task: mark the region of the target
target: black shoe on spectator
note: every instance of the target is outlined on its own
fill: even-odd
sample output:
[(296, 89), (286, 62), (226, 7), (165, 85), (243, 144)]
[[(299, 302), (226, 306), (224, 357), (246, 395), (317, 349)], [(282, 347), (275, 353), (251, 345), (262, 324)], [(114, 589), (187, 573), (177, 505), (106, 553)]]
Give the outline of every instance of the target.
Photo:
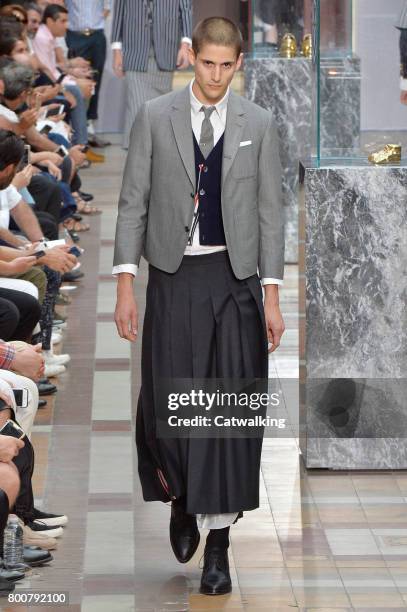
[(72, 218), (77, 221), (81, 221), (83, 217), (78, 213), (74, 213), (71, 215), (71, 219)]
[(62, 282), (75, 282), (84, 277), (84, 273), (79, 270), (67, 272), (66, 273), (62, 275)]
[(88, 140), (89, 147), (90, 146), (96, 148), (103, 148), (111, 145), (111, 142), (103, 140), (95, 135), (89, 135)]
[(39, 409), (43, 408), (47, 406), (47, 401), (45, 400), (40, 399), (38, 403), (38, 409)]
[(62, 515), (43, 512), (35, 508), (32, 514), (32, 518), (36, 523), (38, 522), (42, 523), (50, 527), (59, 526), (65, 526), (68, 522), (68, 518), (66, 515)]
[(8, 581), (0, 576), (0, 596), (4, 594), (13, 592), (15, 590), (15, 586), (14, 583)]
[(53, 558), (49, 551), (41, 548), (37, 546), (28, 546), (24, 545), (23, 552), (24, 562), (31, 567), (37, 567), (48, 563), (53, 560)]
[(58, 390), (56, 386), (53, 384), (49, 382), (38, 382), (37, 385), (39, 393), (39, 396), (43, 396), (55, 394)]
[(49, 526), (42, 522), (37, 522), (31, 521), (24, 524), (28, 527), (33, 531), (37, 532), (41, 532), (41, 534), (46, 535), (52, 538), (56, 538), (60, 537), (63, 533), (62, 526), (58, 525), (53, 526)]
[(78, 243), (80, 240), (79, 234), (76, 232), (72, 230), (67, 230), (70, 236), (70, 237), (74, 243)]
[(21, 569), (8, 569), (3, 566), (3, 567), (0, 568), (0, 577), (5, 580), (12, 583), (21, 580), (25, 578), (25, 572)]
[(88, 202), (92, 201), (94, 199), (94, 195), (89, 193), (84, 192), (79, 190), (78, 192), (80, 196), (83, 201)]

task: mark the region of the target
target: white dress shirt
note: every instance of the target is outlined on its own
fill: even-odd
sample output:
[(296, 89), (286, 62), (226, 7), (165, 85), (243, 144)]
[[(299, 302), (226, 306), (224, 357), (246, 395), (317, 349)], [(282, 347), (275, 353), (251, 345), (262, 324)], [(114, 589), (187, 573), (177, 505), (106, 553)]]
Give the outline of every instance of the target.
[[(227, 108), (230, 88), (229, 87), (225, 95), (215, 106), (215, 111), (211, 114), (210, 119), (214, 132), (214, 146), (218, 142), (225, 130), (227, 115)], [(204, 114), (201, 110), (203, 106), (211, 106), (209, 105), (203, 105), (196, 97), (193, 91), (194, 78), (190, 84), (191, 118), (192, 129), (198, 144), (200, 139), (202, 125), (204, 118)], [(199, 223), (195, 230), (192, 245), (187, 245), (184, 255), (196, 255), (207, 254), (227, 250), (225, 245), (214, 246), (200, 245), (199, 240)], [(136, 276), (138, 268), (136, 264), (121, 264), (113, 268), (113, 274), (126, 273), (132, 274)], [(262, 285), (271, 284), (283, 285), (282, 279), (268, 278), (262, 278)]]

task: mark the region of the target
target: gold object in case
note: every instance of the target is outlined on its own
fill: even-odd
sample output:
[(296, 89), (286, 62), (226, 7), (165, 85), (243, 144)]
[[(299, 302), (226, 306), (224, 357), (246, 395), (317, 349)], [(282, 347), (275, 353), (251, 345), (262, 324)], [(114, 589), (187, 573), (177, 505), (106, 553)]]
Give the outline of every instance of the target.
[(386, 144), (383, 148), (376, 152), (370, 154), (368, 158), (369, 162), (376, 164), (387, 164), (401, 161), (401, 144)]
[(281, 57), (292, 58), (296, 56), (297, 52), (297, 45), (296, 40), (293, 34), (288, 33), (283, 36), (281, 42), (279, 52)]
[(302, 53), (304, 57), (308, 58), (312, 58), (312, 38), (311, 34), (308, 34), (304, 36), (302, 44)]

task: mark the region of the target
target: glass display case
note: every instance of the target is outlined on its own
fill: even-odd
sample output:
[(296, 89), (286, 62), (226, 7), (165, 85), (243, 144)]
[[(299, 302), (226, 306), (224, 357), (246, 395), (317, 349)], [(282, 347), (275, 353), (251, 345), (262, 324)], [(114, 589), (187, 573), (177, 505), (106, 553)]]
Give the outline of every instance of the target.
[[(253, 57), (263, 57), (277, 55), (290, 58), (304, 56), (303, 45), (304, 37), (312, 36), (313, 10), (313, 0), (249, 0), (240, 4), (248, 6), (248, 50)], [(320, 7), (321, 36), (320, 43), (324, 53), (336, 56), (352, 52), (352, 0), (329, 0)], [(284, 54), (284, 39), (285, 35), (291, 35), (296, 47), (295, 53), (290, 56)]]
[[(314, 0), (312, 26), (315, 51), (313, 58), (313, 138), (312, 155), (317, 164), (356, 164), (369, 165), (377, 161), (388, 163), (405, 163), (403, 150), (407, 144), (407, 94), (403, 94), (403, 86), (407, 91), (407, 80), (399, 78), (407, 75), (407, 0)], [(389, 143), (394, 146), (384, 150)]]

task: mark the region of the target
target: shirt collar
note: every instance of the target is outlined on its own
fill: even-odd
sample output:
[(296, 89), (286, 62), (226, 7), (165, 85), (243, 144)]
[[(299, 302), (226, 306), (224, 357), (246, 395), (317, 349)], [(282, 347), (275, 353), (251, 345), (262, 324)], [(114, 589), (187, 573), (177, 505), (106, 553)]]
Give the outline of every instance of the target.
[(229, 86), (223, 98), (215, 105), (206, 105), (199, 101), (195, 95), (192, 88), (194, 83), (195, 79), (192, 79), (190, 86), (190, 96), (191, 108), (194, 114), (198, 114), (201, 110), (202, 106), (215, 106), (216, 111), (221, 119), (222, 115), (227, 108), (228, 101), (230, 90)]

